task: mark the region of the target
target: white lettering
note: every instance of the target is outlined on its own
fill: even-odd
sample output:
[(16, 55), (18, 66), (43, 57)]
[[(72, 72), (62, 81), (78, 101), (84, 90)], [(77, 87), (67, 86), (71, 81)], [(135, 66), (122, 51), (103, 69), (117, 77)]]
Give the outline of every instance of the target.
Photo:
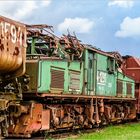
[(16, 43), (16, 27), (13, 25), (11, 25), (11, 30), (12, 40), (11, 38), (12, 43)]
[(15, 44), (16, 43), (17, 43), (21, 46), (24, 46), (26, 43), (26, 32), (25, 28), (23, 31), (21, 27), (16, 28), (18, 27), (14, 25), (7, 22), (0, 21), (0, 32), (3, 37), (5, 38), (2, 38), (6, 40), (4, 41), (8, 40), (12, 40), (10, 41)]
[(5, 23), (4, 30), (5, 34), (4, 37), (5, 35), (5, 40), (8, 39), (9, 39), (8, 30), (9, 32), (10, 24), (6, 22)]
[(10, 23), (5, 22), (5, 30), (4, 28), (5, 32), (6, 33), (7, 33), (9, 29), (10, 25)]
[(97, 74), (97, 83), (100, 84), (105, 85), (106, 83), (106, 73), (102, 71), (98, 71)]

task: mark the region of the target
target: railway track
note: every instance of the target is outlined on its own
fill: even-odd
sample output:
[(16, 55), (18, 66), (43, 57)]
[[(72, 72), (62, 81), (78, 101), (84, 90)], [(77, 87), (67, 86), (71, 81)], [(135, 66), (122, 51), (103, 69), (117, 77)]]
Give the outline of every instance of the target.
[(3, 138), (3, 140), (22, 140), (20, 139), (25, 140), (33, 140), (31, 139), (35, 140), (34, 139), (38, 140), (42, 140), (55, 139), (55, 140), (58, 139), (58, 140), (61, 139), (65, 139), (69, 137), (75, 138), (76, 137), (81, 134), (85, 133), (98, 132), (102, 129), (104, 128), (102, 127), (99, 128), (85, 129), (69, 130), (67, 131), (68, 130), (64, 131), (65, 130), (61, 131), (54, 132), (44, 133), (38, 133), (32, 136), (32, 138), (17, 138), (19, 137), (15, 138), (12, 137), (8, 138), (10, 137), (6, 138)]
[[(108, 124), (108, 126), (104, 126), (96, 127), (89, 129), (83, 129), (69, 130), (63, 131), (65, 130), (61, 131), (63, 130), (55, 132), (41, 133), (40, 133), (33, 135), (31, 139), (42, 140), (52, 139), (53, 140), (53, 139), (57, 140), (62, 139), (66, 140), (65, 139), (70, 137), (71, 138), (75, 138), (82, 134), (94, 133), (98, 132), (97, 133), (104, 129), (105, 128), (109, 126)], [(116, 126), (126, 124), (135, 124), (140, 122), (140, 121), (135, 121), (131, 122), (127, 122), (118, 124), (112, 124)], [(15, 140), (15, 138), (5, 138), (8, 139)], [(21, 138), (16, 138), (16, 140), (21, 140)], [(27, 140), (27, 138), (24, 139), (23, 137), (22, 140)], [(28, 140), (30, 140), (29, 138)]]

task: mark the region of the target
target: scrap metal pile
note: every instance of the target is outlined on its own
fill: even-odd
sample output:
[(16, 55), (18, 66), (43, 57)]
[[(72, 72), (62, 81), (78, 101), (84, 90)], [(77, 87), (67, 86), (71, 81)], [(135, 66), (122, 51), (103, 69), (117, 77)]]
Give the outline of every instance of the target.
[[(27, 35), (28, 39), (27, 42), (30, 47), (32, 38), (35, 41), (32, 41), (34, 44), (32, 44), (32, 47), (30, 51), (31, 52), (36, 54), (40, 54), (45, 55), (49, 57), (59, 57), (64, 59), (65, 58), (71, 60), (80, 60), (82, 56), (84, 48), (84, 47), (77, 38), (75, 34), (73, 37), (70, 33), (68, 35), (64, 35), (60, 38), (53, 34), (52, 31), (52, 26), (44, 25), (27, 25)], [(33, 46), (34, 45), (34, 48)]]

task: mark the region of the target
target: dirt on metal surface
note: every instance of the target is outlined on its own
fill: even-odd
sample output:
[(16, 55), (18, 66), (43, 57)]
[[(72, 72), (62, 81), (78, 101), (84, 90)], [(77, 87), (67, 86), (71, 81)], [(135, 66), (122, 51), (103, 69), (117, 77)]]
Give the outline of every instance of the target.
[(15, 75), (20, 75), (22, 74), (24, 69), (20, 71), (19, 69), (18, 72), (15, 72), (15, 71), (21, 67), (23, 67), (25, 61), (26, 55), (26, 29), (25, 25), (7, 18), (0, 16), (0, 61), (0, 74), (4, 74), (10, 72), (14, 72), (17, 74)]

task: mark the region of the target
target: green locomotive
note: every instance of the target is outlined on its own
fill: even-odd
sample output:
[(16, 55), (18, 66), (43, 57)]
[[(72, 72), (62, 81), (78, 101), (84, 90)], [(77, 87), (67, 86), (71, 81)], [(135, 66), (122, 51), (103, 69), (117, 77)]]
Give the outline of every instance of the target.
[(19, 80), (22, 86), (23, 98), (20, 108), (17, 112), (19, 117), (15, 117), (14, 125), (9, 126), (9, 136), (15, 136), (30, 137), (33, 133), (41, 131), (55, 131), (63, 129), (91, 128), (95, 126), (108, 124), (112, 122), (121, 122), (125, 120), (135, 119), (136, 113), (134, 91), (134, 80), (124, 75), (120, 68), (121, 62), (121, 57), (116, 53), (108, 53), (100, 50), (92, 46), (81, 44), (79, 40), (74, 36), (69, 35), (58, 38), (51, 34), (44, 34), (44, 28), (51, 28), (50, 26), (44, 25), (33, 25), (31, 26), (27, 26), (28, 35), (27, 43), (28, 45), (26, 61), (26, 72)]

